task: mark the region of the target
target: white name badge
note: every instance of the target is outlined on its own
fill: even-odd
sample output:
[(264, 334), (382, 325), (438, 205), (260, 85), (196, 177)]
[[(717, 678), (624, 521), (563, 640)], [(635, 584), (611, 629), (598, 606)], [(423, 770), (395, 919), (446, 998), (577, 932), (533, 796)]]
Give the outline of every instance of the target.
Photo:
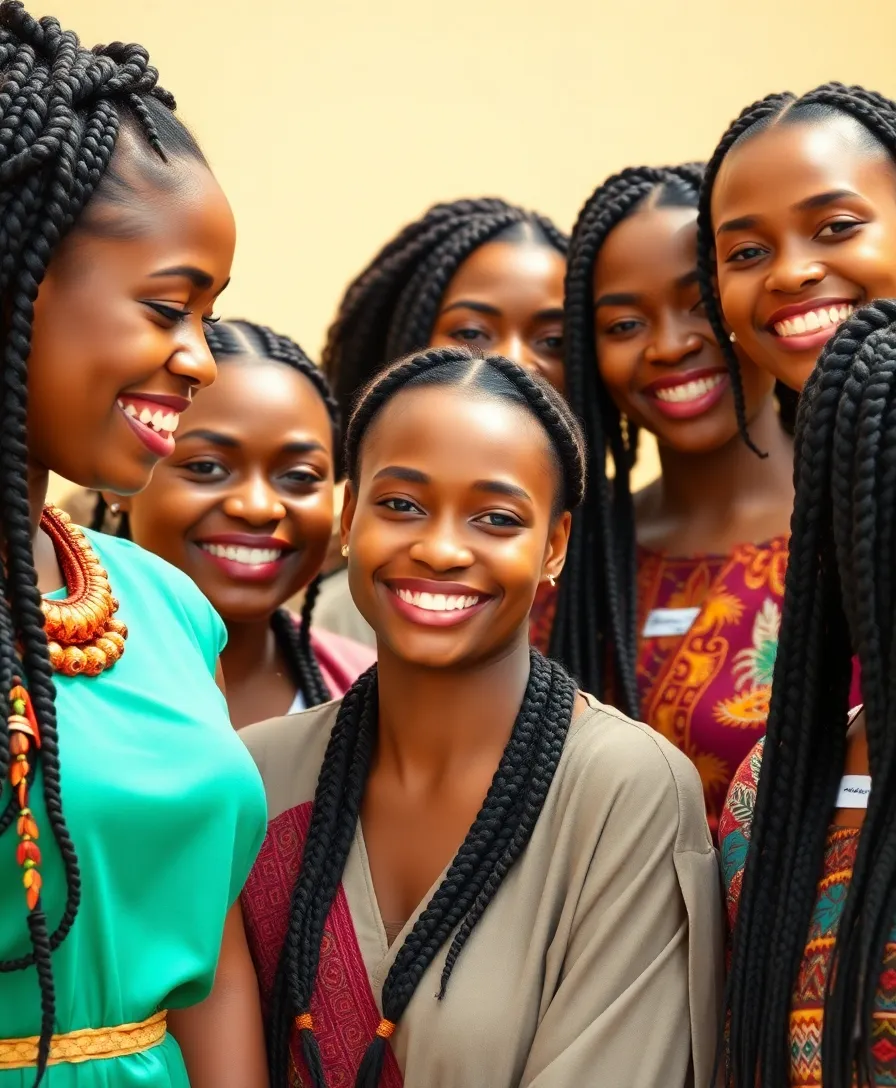
[(841, 781), (836, 804), (836, 808), (857, 809), (867, 809), (871, 788), (871, 780), (869, 775), (844, 775)]
[(650, 612), (646, 620), (642, 634), (644, 638), (683, 636), (689, 631), (701, 611), (700, 607), (674, 608), (656, 609)]

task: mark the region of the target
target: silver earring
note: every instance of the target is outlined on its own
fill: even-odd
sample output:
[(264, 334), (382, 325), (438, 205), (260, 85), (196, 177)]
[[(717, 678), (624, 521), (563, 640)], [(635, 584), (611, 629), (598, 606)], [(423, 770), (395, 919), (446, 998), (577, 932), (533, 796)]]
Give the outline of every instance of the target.
[(556, 577), (549, 573), (548, 578), (549, 583), (552, 587), (556, 587)]
[(341, 547), (341, 554), (343, 558), (348, 558), (349, 554), (349, 545), (346, 544)]
[(110, 513), (114, 516), (118, 516), (121, 512), (121, 507), (120, 503), (114, 502), (109, 505), (109, 509)]
[(731, 343), (736, 343), (737, 338), (735, 332), (732, 331), (729, 336), (729, 339)]

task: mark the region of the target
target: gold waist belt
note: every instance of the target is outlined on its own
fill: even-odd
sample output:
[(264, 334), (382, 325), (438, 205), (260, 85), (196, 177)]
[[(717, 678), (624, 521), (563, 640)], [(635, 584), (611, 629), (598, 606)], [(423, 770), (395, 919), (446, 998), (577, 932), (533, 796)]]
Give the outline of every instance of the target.
[[(166, 1011), (160, 1011), (143, 1022), (122, 1025), (114, 1028), (83, 1029), (52, 1036), (49, 1061), (50, 1065), (65, 1063), (79, 1063), (95, 1059), (119, 1057), (147, 1050), (161, 1042), (166, 1034)], [(0, 1041), (0, 1070), (33, 1067), (37, 1062), (39, 1036)]]

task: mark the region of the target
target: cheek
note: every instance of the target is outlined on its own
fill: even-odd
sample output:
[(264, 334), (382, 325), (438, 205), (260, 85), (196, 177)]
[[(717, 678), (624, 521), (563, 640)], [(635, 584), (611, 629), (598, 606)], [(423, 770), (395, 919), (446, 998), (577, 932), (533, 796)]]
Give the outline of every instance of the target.
[(297, 534), (308, 548), (320, 548), (326, 550), (333, 532), (333, 505), (332, 488), (329, 484), (324, 490), (314, 496), (307, 502), (287, 506), (291, 519), (295, 525)]
[(175, 478), (165, 478), (163, 469), (157, 471), (148, 487), (131, 501), (131, 511), (129, 517), (132, 540), (141, 546), (178, 566), (187, 546), (186, 533), (210, 504), (209, 500)]

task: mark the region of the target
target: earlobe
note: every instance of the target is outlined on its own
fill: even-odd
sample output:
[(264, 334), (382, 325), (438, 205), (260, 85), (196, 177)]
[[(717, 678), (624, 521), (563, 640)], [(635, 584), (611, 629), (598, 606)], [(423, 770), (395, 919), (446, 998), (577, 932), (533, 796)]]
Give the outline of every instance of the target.
[(555, 585), (565, 564), (573, 515), (568, 511), (564, 511), (551, 528), (544, 559), (542, 578), (551, 584)]
[(357, 504), (357, 500), (352, 483), (346, 479), (344, 487), (342, 511), (340, 517), (340, 536), (343, 549), (348, 548), (352, 524)]

